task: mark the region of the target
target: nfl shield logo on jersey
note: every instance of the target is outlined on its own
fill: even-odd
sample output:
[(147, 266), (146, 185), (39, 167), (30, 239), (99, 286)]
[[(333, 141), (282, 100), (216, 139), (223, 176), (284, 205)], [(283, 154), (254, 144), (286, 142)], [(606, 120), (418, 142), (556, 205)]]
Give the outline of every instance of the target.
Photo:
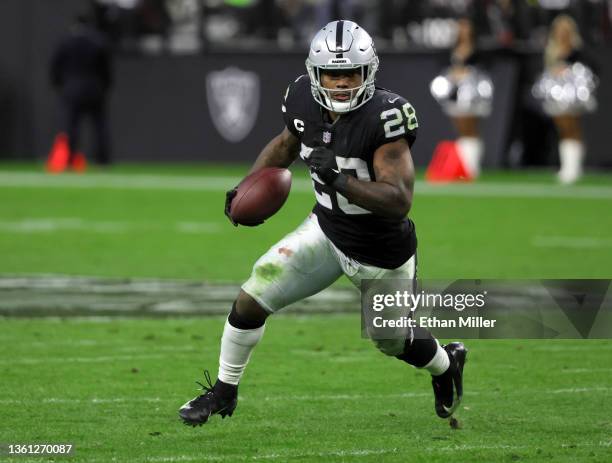
[(329, 144), (331, 141), (332, 136), (331, 132), (327, 131), (324, 131), (322, 135), (322, 140), (325, 144)]
[(260, 96), (260, 83), (258, 75), (253, 72), (244, 71), (235, 67), (231, 67), (223, 70), (210, 72), (206, 79), (206, 86), (208, 106), (212, 120), (217, 130), (227, 141), (236, 143), (242, 141), (251, 131), (257, 118)]

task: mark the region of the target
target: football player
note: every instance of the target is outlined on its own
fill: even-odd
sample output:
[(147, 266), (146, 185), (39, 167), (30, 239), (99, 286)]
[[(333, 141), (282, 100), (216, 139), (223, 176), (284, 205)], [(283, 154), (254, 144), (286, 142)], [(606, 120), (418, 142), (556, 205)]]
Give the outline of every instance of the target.
[[(178, 414), (187, 425), (202, 425), (212, 415), (231, 416), (237, 405), (238, 385), (254, 348), (263, 335), (267, 317), (288, 305), (323, 290), (344, 274), (359, 288), (362, 279), (416, 279), (416, 238), (414, 223), (406, 216), (412, 206), (414, 173), (410, 148), (415, 141), (418, 123), (414, 108), (403, 97), (374, 85), (379, 62), (371, 36), (354, 22), (340, 20), (329, 23), (315, 35), (306, 61), (307, 75), (300, 76), (287, 87), (281, 107), (286, 127), (262, 149), (250, 172), (266, 167), (287, 167), (299, 156), (309, 166), (317, 202), (312, 212), (299, 227), (276, 244), (255, 263), (251, 276), (242, 287), (229, 315), (223, 331), (217, 380), (213, 386), (207, 371), (204, 392), (181, 407)], [(376, 345), (383, 353), (431, 372), (437, 415), (444, 418), (452, 416), (462, 397), (462, 373), (467, 351), (461, 342), (442, 346), (424, 328), (414, 328), (402, 339), (374, 340)], [(227, 193), (225, 209), (227, 215), (235, 194), (235, 189)]]

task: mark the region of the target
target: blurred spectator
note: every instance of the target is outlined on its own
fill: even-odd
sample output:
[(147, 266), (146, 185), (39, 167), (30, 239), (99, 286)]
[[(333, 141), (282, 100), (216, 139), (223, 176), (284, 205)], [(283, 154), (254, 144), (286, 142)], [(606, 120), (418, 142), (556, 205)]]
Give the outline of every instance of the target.
[(139, 12), (141, 19), (141, 24), (142, 32), (146, 34), (159, 34), (163, 36), (167, 35), (170, 24), (170, 19), (166, 0), (140, 0), (139, 7)]
[[(413, 21), (420, 11), (423, 2), (419, 0), (412, 2), (404, 2), (400, 0), (382, 0), (378, 2), (378, 22), (377, 26), (373, 31), (377, 38), (376, 43), (382, 45), (390, 42), (394, 47), (399, 48), (407, 41), (407, 25)], [(418, 35), (422, 35), (420, 29)]]
[(312, 31), (315, 30), (314, 21), (314, 1), (298, 0), (277, 0), (277, 5), (279, 9), (282, 21), (281, 26), (278, 32), (278, 39), (279, 45), (283, 48), (289, 48), (297, 44), (305, 46), (309, 41), (312, 35)]
[(530, 16), (531, 11), (530, 4), (534, 3), (524, 0), (473, 0), (471, 6), (471, 15), (476, 27), (485, 43), (490, 46), (507, 48), (512, 46), (519, 40), (524, 40), (528, 39), (532, 22)]
[(612, 0), (362, 0), (89, 0), (95, 7), (96, 20), (113, 41), (123, 50), (148, 52), (193, 53), (205, 48), (206, 44), (225, 49), (234, 48), (262, 49), (275, 44), (285, 49), (306, 47), (312, 34), (322, 25), (339, 18), (356, 20), (374, 34), (379, 49), (403, 50), (415, 45), (427, 48), (450, 48), (454, 42), (457, 28), (457, 18), (470, 16), (483, 48), (505, 48), (520, 47), (526, 44), (542, 46), (546, 40), (547, 26), (553, 17), (562, 12), (570, 12), (584, 31), (586, 43), (599, 43), (612, 38), (612, 29), (610, 25)]
[(340, 19), (349, 19), (359, 23), (364, 29), (369, 30), (362, 21), (365, 18), (364, 9), (369, 2), (366, 0), (311, 0), (315, 8), (315, 19), (314, 30), (310, 32), (313, 34), (324, 25), (332, 21)]
[(101, 164), (110, 164), (109, 140), (106, 109), (107, 96), (112, 83), (111, 59), (109, 47), (106, 40), (85, 16), (78, 16), (72, 26), (69, 33), (60, 43), (53, 55), (51, 65), (51, 82), (60, 94), (62, 103), (64, 127), (67, 134), (70, 152), (69, 164), (72, 164), (79, 147), (80, 124), (85, 115), (92, 118), (95, 135), (95, 160)]
[(137, 10), (141, 0), (94, 0), (92, 7), (96, 27), (102, 32), (115, 44), (119, 44), (125, 48), (134, 48), (134, 45), (140, 32)]
[[(479, 131), (479, 115), (475, 114), (464, 114), (453, 117), (453, 121), (459, 136), (457, 143), (465, 165), (473, 178), (479, 176), (483, 145)], [(471, 72), (469, 66), (474, 66), (478, 64), (478, 56), (476, 50), (476, 37), (473, 25), (471, 21), (467, 19), (463, 19), (458, 22), (458, 28), (457, 41), (451, 55), (451, 72), (452, 78), (456, 81), (461, 81)]]
[[(571, 16), (563, 14), (556, 17), (551, 26), (547, 43), (544, 54), (545, 67), (551, 80), (561, 75), (565, 82), (563, 86), (556, 85), (561, 91), (555, 96), (555, 86), (551, 86), (552, 101), (558, 103), (549, 108), (544, 107), (553, 118), (558, 132), (560, 164), (559, 179), (562, 183), (572, 183), (579, 179), (582, 173), (585, 151), (580, 116), (586, 109), (583, 105), (583, 98), (577, 99), (575, 104), (570, 94), (566, 95), (566, 91), (573, 90), (569, 93), (580, 95), (575, 89), (576, 83), (574, 78), (572, 65), (579, 63), (594, 68), (592, 59), (583, 50), (583, 41), (575, 21)], [(584, 79), (583, 72), (579, 79)]]
[(349, 19), (358, 23), (362, 27), (367, 30), (372, 30), (375, 26), (376, 21), (372, 9), (382, 2), (374, 0), (310, 0), (315, 6), (315, 21), (314, 28), (311, 32), (313, 35), (322, 27), (329, 22), (339, 19)]
[(503, 47), (510, 47), (518, 36), (522, 33), (520, 20), (517, 11), (517, 7), (520, 2), (509, 0), (498, 0), (489, 5), (487, 13), (492, 33), (497, 43)]
[(450, 61), (451, 65), (443, 75), (436, 77), (432, 83), (431, 87), (433, 95), (442, 105), (445, 112), (452, 120), (458, 134), (457, 145), (459, 154), (470, 177), (475, 178), (479, 176), (483, 147), (479, 127), (480, 119), (489, 115), (491, 110), (493, 87), (489, 76), (482, 71), (482, 55), (476, 50), (476, 36), (472, 22), (466, 18), (458, 20), (458, 30), (456, 42), (451, 52)]

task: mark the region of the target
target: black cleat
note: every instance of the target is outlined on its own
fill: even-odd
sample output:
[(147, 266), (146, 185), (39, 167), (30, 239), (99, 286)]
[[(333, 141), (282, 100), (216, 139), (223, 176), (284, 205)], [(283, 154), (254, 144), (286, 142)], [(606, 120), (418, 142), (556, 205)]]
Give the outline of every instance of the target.
[(204, 375), (208, 385), (197, 382), (203, 389), (204, 393), (193, 399), (182, 406), (179, 410), (179, 416), (186, 425), (190, 425), (194, 427), (206, 423), (212, 414), (219, 414), (223, 418), (232, 415), (237, 405), (237, 386), (226, 384), (217, 380), (214, 386), (212, 385), (209, 372), (205, 370)]
[(450, 360), (450, 365), (448, 370), (440, 376), (432, 376), (432, 382), (435, 398), (435, 408), (437, 415), (441, 418), (449, 418), (457, 409), (462, 399), (463, 391), (463, 387), (462, 378), (464, 365), (466, 361), (467, 350), (462, 342), (452, 342), (442, 347), (448, 353)]

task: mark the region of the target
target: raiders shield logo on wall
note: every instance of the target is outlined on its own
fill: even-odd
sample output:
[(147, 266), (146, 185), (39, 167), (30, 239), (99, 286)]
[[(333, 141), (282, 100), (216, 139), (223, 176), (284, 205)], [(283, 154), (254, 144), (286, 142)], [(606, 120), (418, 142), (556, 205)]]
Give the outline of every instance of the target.
[(223, 70), (210, 72), (207, 76), (206, 81), (208, 107), (213, 122), (217, 130), (227, 141), (236, 143), (244, 139), (251, 131), (257, 118), (260, 96), (260, 83), (258, 75), (253, 72), (244, 71), (235, 67), (230, 67)]

